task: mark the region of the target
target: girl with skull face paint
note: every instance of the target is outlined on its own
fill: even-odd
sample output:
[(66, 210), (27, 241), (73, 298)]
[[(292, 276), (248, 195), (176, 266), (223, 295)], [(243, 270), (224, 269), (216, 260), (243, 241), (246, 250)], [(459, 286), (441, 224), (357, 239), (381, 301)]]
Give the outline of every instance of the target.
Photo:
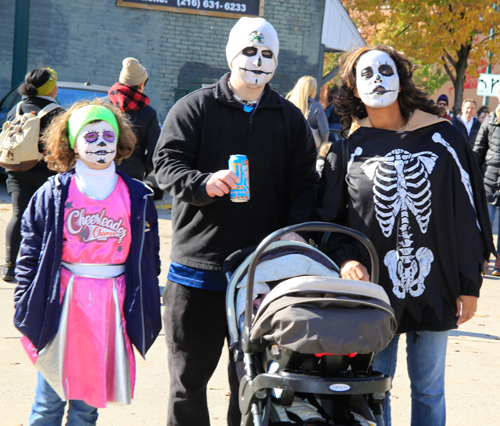
[[(135, 361), (132, 343), (144, 355), (160, 331), (160, 313), (157, 292), (159, 264), (159, 241), (156, 212), (152, 199), (152, 192), (142, 184), (115, 170), (115, 164), (133, 153), (135, 137), (127, 120), (117, 108), (95, 101), (78, 103), (55, 120), (44, 137), (49, 168), (63, 173), (52, 178), (35, 194), (24, 216), (21, 255), (18, 265), (18, 286), (15, 293), (16, 311), (15, 323), (23, 334), (22, 343), (39, 373), (35, 399), (29, 424), (61, 424), (65, 405), (69, 401), (68, 422), (78, 417), (82, 424), (95, 425), (98, 408), (105, 407), (108, 401), (129, 404), (133, 396), (135, 380)], [(53, 301), (39, 295), (44, 293), (54, 295)]]
[[(315, 219), (343, 224), (363, 232), (374, 243), (380, 258), (380, 283), (385, 289), (398, 318), (398, 333), (388, 347), (375, 356), (374, 368), (394, 378), (398, 342), (401, 334), (406, 334), (409, 371), (412, 389), (412, 426), (445, 426), (444, 370), (448, 332), (472, 318), (477, 308), (483, 260), (494, 251), (481, 177), (476, 162), (461, 136), (448, 121), (439, 117), (444, 112), (429, 100), (426, 92), (414, 84), (411, 77), (415, 68), (405, 55), (388, 46), (374, 46), (356, 49), (344, 55), (340, 62), (342, 85), (336, 107), (342, 113), (342, 136), (347, 139), (333, 144), (327, 158), (319, 189)], [(340, 237), (329, 242), (328, 252), (341, 266), (342, 278), (368, 280), (369, 272), (363, 265), (370, 264), (364, 252), (345, 238)], [(388, 396), (384, 403), (385, 426), (391, 425), (390, 401)]]

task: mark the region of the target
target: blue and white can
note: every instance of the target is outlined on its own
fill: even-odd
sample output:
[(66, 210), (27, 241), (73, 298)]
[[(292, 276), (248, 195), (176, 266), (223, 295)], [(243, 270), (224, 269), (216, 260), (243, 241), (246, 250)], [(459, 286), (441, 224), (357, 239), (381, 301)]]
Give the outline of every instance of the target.
[(239, 182), (236, 188), (230, 191), (230, 198), (232, 202), (246, 202), (250, 200), (249, 170), (249, 162), (246, 155), (241, 155), (231, 155), (228, 162), (229, 168), (232, 171), (239, 177)]

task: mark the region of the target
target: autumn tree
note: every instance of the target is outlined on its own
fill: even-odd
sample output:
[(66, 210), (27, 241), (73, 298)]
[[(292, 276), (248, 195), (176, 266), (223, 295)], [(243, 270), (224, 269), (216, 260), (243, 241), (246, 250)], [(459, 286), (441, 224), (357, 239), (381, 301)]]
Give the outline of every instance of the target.
[(344, 0), (343, 4), (368, 44), (388, 44), (405, 53), (417, 63), (427, 67), (426, 77), (430, 83), (434, 74), (429, 67), (435, 66), (444, 70), (454, 86), (454, 113), (458, 112), (462, 103), (464, 85), (467, 71), (469, 75), (478, 76), (478, 70), (483, 64), (484, 60), (495, 63), (500, 63), (500, 43), (498, 37), (500, 30), (500, 15), (495, 4), (486, 0), (421, 0), (417, 1), (399, 0)]

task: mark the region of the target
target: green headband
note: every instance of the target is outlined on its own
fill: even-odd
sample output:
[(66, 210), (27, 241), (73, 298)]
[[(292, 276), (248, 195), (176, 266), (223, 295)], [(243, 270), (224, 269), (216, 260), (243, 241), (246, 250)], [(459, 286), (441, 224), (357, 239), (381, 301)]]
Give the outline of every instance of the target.
[(50, 72), (48, 81), (41, 86), (37, 88), (37, 94), (40, 96), (45, 96), (52, 92), (52, 91), (56, 85), (57, 81), (57, 75), (55, 71), (49, 68), (44, 68)]
[(68, 131), (70, 147), (74, 149), (76, 138), (83, 126), (94, 121), (105, 121), (111, 125), (115, 131), (117, 140), (119, 136), (119, 130), (118, 123), (115, 116), (111, 110), (101, 105), (87, 105), (74, 112), (70, 117), (68, 121)]

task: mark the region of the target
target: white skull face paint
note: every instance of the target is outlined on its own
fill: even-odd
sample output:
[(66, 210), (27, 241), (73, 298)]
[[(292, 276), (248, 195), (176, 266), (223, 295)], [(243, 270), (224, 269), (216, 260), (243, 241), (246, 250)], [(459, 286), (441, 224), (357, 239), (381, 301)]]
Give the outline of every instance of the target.
[(356, 68), (356, 87), (362, 102), (367, 106), (374, 108), (383, 108), (391, 105), (397, 100), (399, 92), (399, 78), (396, 66), (390, 56), (383, 52), (378, 50), (372, 50), (362, 55), (359, 59)]
[(116, 134), (112, 126), (105, 121), (98, 121), (89, 123), (82, 127), (76, 138), (75, 150), (78, 154), (81, 161), (88, 167), (92, 169), (103, 169), (108, 167), (115, 157), (117, 145)]
[(274, 74), (276, 67), (276, 62), (273, 57), (273, 53), (268, 48), (259, 46), (251, 46), (244, 49), (232, 60), (231, 68), (232, 76), (241, 81), (243, 85), (253, 88), (261, 87), (271, 80)]

